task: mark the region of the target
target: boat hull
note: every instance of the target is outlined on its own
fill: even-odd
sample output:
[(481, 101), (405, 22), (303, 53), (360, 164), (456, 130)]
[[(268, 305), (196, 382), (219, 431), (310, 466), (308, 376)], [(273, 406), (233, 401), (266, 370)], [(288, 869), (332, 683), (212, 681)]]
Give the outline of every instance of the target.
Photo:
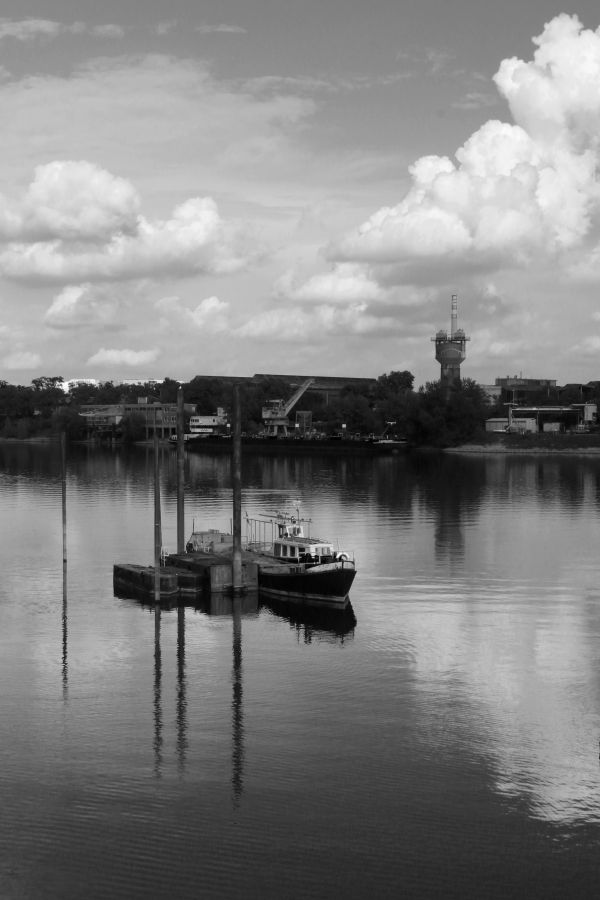
[(297, 567), (274, 566), (264, 567), (259, 566), (258, 582), (260, 593), (276, 599), (284, 599), (298, 603), (326, 605), (342, 607), (348, 603), (348, 595), (356, 574), (354, 565), (341, 565), (334, 567), (316, 567), (299, 571)]

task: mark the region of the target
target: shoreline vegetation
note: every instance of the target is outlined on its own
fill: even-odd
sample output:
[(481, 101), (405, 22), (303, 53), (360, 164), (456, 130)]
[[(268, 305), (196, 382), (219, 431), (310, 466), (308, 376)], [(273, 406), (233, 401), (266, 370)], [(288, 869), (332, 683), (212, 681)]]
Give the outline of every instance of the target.
[(561, 433), (557, 434), (539, 433), (529, 433), (527, 434), (487, 434), (480, 440), (474, 440), (454, 446), (444, 448), (443, 452), (467, 454), (522, 454), (593, 455), (600, 455), (600, 433)]
[[(470, 455), (539, 455), (546, 454), (584, 456), (600, 456), (600, 434), (568, 434), (548, 435), (539, 432), (538, 434), (510, 435), (484, 434), (478, 439), (454, 446), (440, 447), (426, 445), (406, 447), (406, 452), (435, 452)], [(0, 444), (48, 444), (57, 442), (61, 436), (57, 434), (21, 438), (0, 436)], [(105, 447), (109, 445), (91, 439), (72, 442), (78, 445)], [(344, 448), (345, 441), (336, 442), (336, 449), (343, 454), (344, 449), (352, 450), (356, 443), (350, 440)], [(132, 446), (151, 446), (153, 441), (134, 441)], [(322, 445), (321, 441), (314, 441), (314, 450), (318, 452)], [(169, 440), (160, 440), (161, 445), (169, 445)], [(303, 442), (304, 449), (308, 449), (307, 442)], [(120, 442), (112, 447), (123, 447)], [(208, 441), (205, 449), (209, 449), (211, 445)], [(273, 449), (278, 445), (275, 441)]]
[[(368, 441), (379, 444), (378, 452), (407, 450), (464, 453), (560, 453), (594, 454), (600, 452), (600, 424), (589, 421), (590, 432), (575, 430), (581, 418), (579, 410), (552, 425), (574, 430), (517, 434), (486, 430), (490, 423), (505, 422), (507, 398), (502, 394), (493, 404), (485, 390), (470, 378), (448, 385), (434, 381), (414, 390), (414, 376), (406, 370), (339, 385), (330, 397), (329, 388), (308, 388), (302, 396), (302, 417), (294, 422), (294, 407), (285, 406), (288, 428), (299, 428), (323, 450), (335, 441), (336, 452), (366, 451)], [(232, 382), (222, 377), (197, 376), (182, 385), (170, 378), (155, 382), (128, 384), (72, 384), (67, 392), (61, 376), (34, 378), (30, 387), (10, 385), (0, 380), (0, 441), (53, 441), (63, 432), (68, 443), (94, 443), (133, 445), (147, 442), (153, 426), (149, 413), (155, 405), (165, 407), (171, 417), (181, 391), (185, 403), (186, 431), (191, 414), (214, 416), (214, 411), (232, 409)], [(265, 404), (285, 402), (274, 398), (293, 398), (296, 382), (282, 376), (259, 375), (245, 381), (242, 393), (242, 433), (249, 438), (265, 437)], [(560, 405), (561, 409), (574, 410), (586, 403), (600, 407), (600, 381), (595, 386), (569, 386), (538, 392), (527, 399), (541, 408)], [(391, 441), (406, 442), (403, 447), (380, 446)], [(304, 445), (305, 452), (317, 452), (316, 447)], [(97, 417), (89, 412), (96, 406)]]

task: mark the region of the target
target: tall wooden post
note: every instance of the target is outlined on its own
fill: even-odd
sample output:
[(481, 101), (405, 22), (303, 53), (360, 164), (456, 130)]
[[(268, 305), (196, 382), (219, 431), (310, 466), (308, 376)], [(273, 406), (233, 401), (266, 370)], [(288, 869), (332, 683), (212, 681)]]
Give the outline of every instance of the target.
[(154, 451), (154, 597), (156, 605), (160, 603), (160, 569), (162, 544), (161, 523), (160, 488), (160, 471), (159, 448), (158, 433), (156, 423), (156, 407), (154, 410), (154, 439), (153, 443)]
[(185, 536), (184, 531), (185, 526), (184, 509), (184, 476), (185, 468), (184, 445), (184, 403), (183, 388), (180, 384), (177, 394), (177, 553), (184, 553)]
[(63, 568), (66, 567), (67, 559), (67, 540), (66, 517), (66, 435), (63, 430), (60, 435), (61, 469), (62, 512), (62, 535), (63, 557)]
[(66, 434), (62, 430), (60, 438), (61, 466), (62, 510), (62, 535), (63, 557), (63, 591), (62, 630), (62, 668), (63, 690), (63, 698), (67, 699), (68, 681), (67, 626), (67, 513), (66, 490)]
[(239, 385), (235, 384), (233, 390), (233, 439), (232, 462), (233, 510), (233, 545), (232, 572), (233, 594), (239, 594), (242, 590), (242, 563), (241, 540), (241, 411)]

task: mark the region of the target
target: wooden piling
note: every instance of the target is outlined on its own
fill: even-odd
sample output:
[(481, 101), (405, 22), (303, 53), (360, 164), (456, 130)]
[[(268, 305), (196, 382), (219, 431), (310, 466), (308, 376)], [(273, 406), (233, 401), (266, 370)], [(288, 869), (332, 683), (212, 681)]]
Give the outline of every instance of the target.
[(177, 394), (177, 553), (184, 553), (185, 538), (184, 529), (185, 525), (184, 512), (184, 483), (185, 465), (184, 442), (184, 401), (183, 388), (180, 384)]
[(160, 587), (160, 570), (162, 545), (161, 522), (160, 491), (160, 471), (159, 448), (158, 433), (156, 425), (156, 408), (154, 411), (154, 438), (153, 442), (154, 454), (154, 599), (156, 604), (160, 603), (161, 594)]
[(67, 700), (68, 692), (68, 626), (67, 603), (67, 508), (66, 485), (66, 434), (62, 430), (60, 438), (61, 476), (62, 510), (62, 544), (63, 550), (62, 573), (62, 673), (63, 699)]
[(232, 583), (234, 596), (242, 592), (242, 561), (241, 538), (241, 410), (239, 385), (235, 384), (233, 388), (233, 438), (232, 461), (233, 511), (233, 543), (232, 566)]
[(62, 513), (62, 535), (63, 557), (63, 569), (66, 569), (67, 559), (67, 518), (66, 495), (66, 435), (63, 430), (60, 436), (61, 468)]

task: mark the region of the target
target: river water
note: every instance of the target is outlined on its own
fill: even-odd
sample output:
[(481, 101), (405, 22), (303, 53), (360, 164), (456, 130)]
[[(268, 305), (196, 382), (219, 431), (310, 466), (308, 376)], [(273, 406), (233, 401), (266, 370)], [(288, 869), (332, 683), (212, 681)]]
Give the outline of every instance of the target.
[[(248, 599), (237, 605), (161, 610), (113, 596), (112, 569), (114, 562), (150, 563), (153, 556), (153, 451), (68, 450), (66, 487), (68, 566), (63, 580), (60, 454), (55, 446), (0, 444), (0, 484), (3, 575), (0, 585), (0, 798), (0, 898), (138, 898), (592, 897), (600, 891), (600, 458), (501, 456), (399, 455), (387, 457), (249, 456), (243, 460), (243, 509), (252, 515), (301, 502), (315, 532), (355, 552), (358, 568), (348, 617), (314, 620)], [(231, 512), (229, 459), (190, 452), (186, 462), (186, 528), (229, 527)], [(176, 454), (161, 449), (163, 541), (168, 550), (176, 546)]]

